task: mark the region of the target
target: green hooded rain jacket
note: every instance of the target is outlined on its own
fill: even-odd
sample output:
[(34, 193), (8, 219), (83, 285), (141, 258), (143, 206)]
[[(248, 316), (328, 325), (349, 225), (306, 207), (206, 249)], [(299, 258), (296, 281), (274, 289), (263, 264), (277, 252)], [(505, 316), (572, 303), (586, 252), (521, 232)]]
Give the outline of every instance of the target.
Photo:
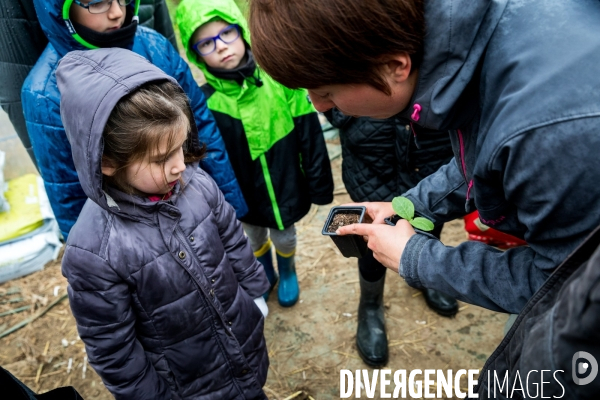
[(301, 219), (309, 211), (311, 203), (322, 205), (333, 201), (333, 182), (329, 159), (317, 114), (305, 90), (293, 90), (285, 87), (275, 81), (257, 66), (253, 77), (245, 78), (241, 84), (233, 80), (219, 78), (209, 72), (205, 64), (192, 48), (191, 40), (194, 33), (203, 24), (216, 20), (238, 25), (241, 29), (247, 48), (251, 43), (246, 20), (233, 0), (182, 0), (176, 12), (176, 20), (189, 61), (201, 68), (207, 81), (203, 88), (207, 97), (208, 107), (213, 113), (224, 140), (235, 173), (250, 211), (241, 220), (250, 224), (283, 230)]

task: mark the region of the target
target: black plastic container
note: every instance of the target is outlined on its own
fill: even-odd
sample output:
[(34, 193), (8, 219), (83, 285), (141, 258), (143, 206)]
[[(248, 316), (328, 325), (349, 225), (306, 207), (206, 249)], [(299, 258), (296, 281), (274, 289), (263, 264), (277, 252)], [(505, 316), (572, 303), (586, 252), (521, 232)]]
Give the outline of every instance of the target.
[(346, 235), (342, 236), (338, 235), (334, 232), (326, 232), (333, 219), (336, 214), (354, 214), (359, 215), (359, 219), (358, 223), (362, 223), (367, 208), (363, 206), (336, 206), (331, 209), (322, 231), (323, 236), (324, 235), (330, 236), (344, 257), (354, 257), (361, 258), (366, 254), (367, 248), (367, 244), (361, 235)]
[(393, 226), (395, 226), (397, 222), (402, 218), (397, 215), (395, 215), (388, 217), (384, 218), (384, 222), (388, 225)]

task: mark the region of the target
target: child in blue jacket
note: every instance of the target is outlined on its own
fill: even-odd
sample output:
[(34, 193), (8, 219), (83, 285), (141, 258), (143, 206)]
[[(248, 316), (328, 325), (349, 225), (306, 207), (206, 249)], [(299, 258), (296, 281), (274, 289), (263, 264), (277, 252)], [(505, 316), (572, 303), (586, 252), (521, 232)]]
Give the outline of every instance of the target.
[(59, 114), (60, 95), (57, 88), (55, 72), (59, 59), (69, 51), (113, 47), (127, 48), (143, 56), (166, 73), (176, 79), (188, 96), (198, 128), (199, 140), (207, 146), (207, 156), (201, 163), (201, 167), (207, 171), (217, 183), (228, 202), (234, 206), (238, 217), (245, 215), (247, 208), (227, 155), (224, 144), (214, 120), (206, 105), (205, 97), (193, 78), (188, 66), (166, 38), (151, 29), (139, 26), (137, 14), (140, 0), (97, 1), (55, 0), (35, 0), (34, 3), (42, 29), (48, 38), (49, 43), (24, 83), (22, 90), (22, 100), (27, 128), (41, 176), (44, 180), (49, 199), (65, 240), (81, 210), (86, 199), (73, 163), (71, 151)]

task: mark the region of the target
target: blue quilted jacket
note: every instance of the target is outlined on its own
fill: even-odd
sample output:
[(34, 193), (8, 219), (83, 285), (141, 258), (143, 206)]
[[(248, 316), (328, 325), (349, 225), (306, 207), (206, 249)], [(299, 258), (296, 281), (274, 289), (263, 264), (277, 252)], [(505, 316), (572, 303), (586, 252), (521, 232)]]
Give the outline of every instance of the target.
[[(61, 16), (61, 11), (64, 0), (35, 0), (34, 4), (42, 28), (50, 42), (28, 76), (22, 88), (22, 100), (27, 129), (48, 196), (62, 233), (65, 239), (78, 217), (86, 199), (85, 194), (82, 189), (74, 166), (70, 147), (60, 117), (60, 96), (57, 86), (55, 72), (59, 59), (72, 50), (86, 50), (70, 34)], [(216, 182), (230, 204), (235, 208), (237, 217), (241, 217), (247, 213), (247, 207), (230, 163), (222, 138), (212, 115), (207, 107), (203, 93), (194, 80), (188, 66), (165, 37), (151, 29), (139, 26), (130, 50), (143, 56), (163, 71), (176, 79), (189, 97), (198, 129), (199, 140), (207, 145), (208, 155), (200, 165)]]

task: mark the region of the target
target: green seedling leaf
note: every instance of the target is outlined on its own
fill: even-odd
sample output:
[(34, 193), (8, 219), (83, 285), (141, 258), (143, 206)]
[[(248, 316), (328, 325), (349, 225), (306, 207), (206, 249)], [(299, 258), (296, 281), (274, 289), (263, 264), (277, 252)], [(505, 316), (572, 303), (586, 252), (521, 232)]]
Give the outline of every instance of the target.
[(414, 214), (414, 205), (410, 199), (400, 196), (393, 198), (392, 203), (392, 207), (396, 214), (400, 216), (400, 217), (409, 221), (413, 220)]
[(429, 220), (425, 218), (421, 217), (417, 217), (410, 221), (409, 221), (413, 227), (414, 227), (423, 231), (430, 231), (434, 229), (434, 224)]

